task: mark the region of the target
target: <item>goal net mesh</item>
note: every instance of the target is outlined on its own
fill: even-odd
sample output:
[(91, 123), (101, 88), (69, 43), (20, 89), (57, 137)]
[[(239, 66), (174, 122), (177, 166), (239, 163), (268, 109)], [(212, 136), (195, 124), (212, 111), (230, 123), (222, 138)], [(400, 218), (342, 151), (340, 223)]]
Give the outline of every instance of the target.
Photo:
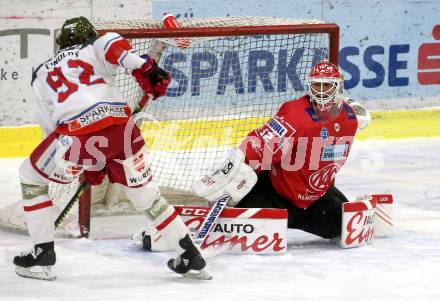
[[(143, 119), (141, 127), (150, 155), (154, 177), (161, 187), (162, 192), (170, 199), (176, 198), (182, 201), (191, 197), (191, 184), (202, 174), (206, 173), (223, 160), (227, 152), (234, 147), (252, 130), (262, 125), (279, 107), (284, 101), (293, 99), (305, 93), (306, 85), (306, 77), (313, 65), (328, 56), (328, 33), (300, 33), (233, 35), (224, 36), (163, 38), (149, 39), (147, 30), (144, 38), (131, 39), (132, 47), (140, 54), (149, 54), (157, 57), (159, 66), (171, 73), (173, 80), (167, 91), (167, 95), (150, 103), (148, 109), (138, 116)], [(290, 25), (299, 24), (315, 24), (320, 22), (314, 21), (251, 17), (234, 18), (189, 19), (180, 21), (183, 27), (195, 28)], [(130, 73), (120, 69), (115, 78), (116, 83), (125, 99), (132, 107), (143, 95)], [(97, 28), (108, 30), (161, 28), (161, 22), (122, 21), (109, 23), (96, 23)]]

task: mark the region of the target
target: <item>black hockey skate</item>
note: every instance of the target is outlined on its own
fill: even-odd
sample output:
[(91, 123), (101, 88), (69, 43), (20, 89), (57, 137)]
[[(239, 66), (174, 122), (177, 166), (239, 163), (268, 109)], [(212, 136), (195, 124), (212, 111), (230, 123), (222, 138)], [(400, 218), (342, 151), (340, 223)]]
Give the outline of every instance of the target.
[(187, 235), (179, 241), (179, 244), (185, 251), (181, 254), (175, 259), (170, 259), (168, 262), (168, 267), (173, 271), (186, 277), (201, 279), (206, 280), (211, 280), (212, 276), (204, 270), (206, 263), (200, 252), (194, 244), (189, 235)]
[(45, 280), (55, 280), (56, 276), (51, 269), (56, 261), (56, 255), (54, 249), (54, 242), (48, 242), (46, 243), (38, 244), (34, 246), (33, 250), (26, 252), (14, 257), (13, 261), (16, 268), (16, 273), (20, 276), (28, 278), (40, 279)]

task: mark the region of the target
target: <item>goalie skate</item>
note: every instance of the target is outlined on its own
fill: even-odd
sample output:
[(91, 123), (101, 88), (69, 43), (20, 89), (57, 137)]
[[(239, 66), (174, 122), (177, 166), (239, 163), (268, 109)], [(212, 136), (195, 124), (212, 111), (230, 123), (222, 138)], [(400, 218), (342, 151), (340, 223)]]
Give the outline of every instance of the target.
[(192, 241), (188, 234), (184, 238), (179, 241), (179, 244), (185, 251), (181, 254), (175, 259), (170, 259), (168, 262), (168, 266), (171, 270), (188, 278), (200, 279), (205, 280), (210, 280), (213, 278), (205, 269), (206, 263), (199, 251)]
[(29, 252), (25, 252), (19, 255), (14, 257), (14, 264), (16, 267), (16, 274), (22, 277), (44, 280), (56, 280), (56, 275), (52, 271), (52, 267), (56, 261), (56, 256), (54, 250), (54, 242), (49, 242), (47, 243), (39, 244), (35, 245), (33, 249)]

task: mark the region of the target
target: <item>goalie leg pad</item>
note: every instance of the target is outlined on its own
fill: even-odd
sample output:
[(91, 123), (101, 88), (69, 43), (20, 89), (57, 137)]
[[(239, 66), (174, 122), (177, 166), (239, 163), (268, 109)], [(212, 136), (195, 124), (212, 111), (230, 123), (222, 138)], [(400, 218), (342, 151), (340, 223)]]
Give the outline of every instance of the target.
[(377, 204), (375, 212), (374, 235), (376, 237), (387, 237), (392, 236), (393, 232), (393, 198), (391, 194), (374, 194), (370, 196), (374, 199), (377, 200)]
[(376, 205), (377, 201), (370, 197), (366, 200), (359, 200), (357, 201), (344, 203), (342, 209), (342, 218), (341, 241), (341, 246), (344, 248), (358, 247), (372, 242), (374, 233), (374, 218)]

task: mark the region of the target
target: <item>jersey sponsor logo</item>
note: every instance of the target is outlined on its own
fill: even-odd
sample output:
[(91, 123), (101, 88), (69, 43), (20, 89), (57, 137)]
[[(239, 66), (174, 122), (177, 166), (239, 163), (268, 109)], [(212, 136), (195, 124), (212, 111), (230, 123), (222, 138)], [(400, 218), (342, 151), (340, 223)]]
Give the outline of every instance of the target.
[(50, 175), (51, 180), (52, 179), (54, 179), (60, 182), (69, 183), (73, 181), (75, 177), (75, 176), (64, 173), (64, 171), (60, 172), (56, 170)]
[(149, 168), (143, 172), (139, 175), (135, 177), (130, 177), (128, 178), (128, 182), (129, 186), (138, 185), (146, 183), (151, 180), (152, 176), (151, 168)]
[(298, 199), (304, 201), (314, 201), (318, 199), (321, 195), (316, 193), (308, 192), (304, 192), (306, 193), (298, 193), (297, 196)]
[(321, 161), (331, 161), (346, 160), (348, 155), (349, 150), (349, 146), (348, 144), (345, 144), (341, 145), (325, 145), (322, 152)]
[(285, 133), (286, 135), (287, 129), (275, 118), (270, 119), (268, 123), (268, 127), (279, 137), (284, 137)]
[(77, 165), (70, 165), (65, 168), (65, 174), (73, 176), (77, 175), (82, 169), (82, 167)]
[(332, 163), (317, 171), (310, 175), (309, 179), (309, 183), (310, 187), (316, 191), (322, 191), (328, 188), (332, 183), (334, 179), (336, 174), (339, 170), (341, 167), (340, 165), (336, 163)]
[(68, 122), (69, 130), (74, 131), (82, 128), (104, 119), (108, 117), (123, 118), (129, 117), (128, 116), (125, 111), (126, 105), (105, 104), (101, 104), (77, 118)]

